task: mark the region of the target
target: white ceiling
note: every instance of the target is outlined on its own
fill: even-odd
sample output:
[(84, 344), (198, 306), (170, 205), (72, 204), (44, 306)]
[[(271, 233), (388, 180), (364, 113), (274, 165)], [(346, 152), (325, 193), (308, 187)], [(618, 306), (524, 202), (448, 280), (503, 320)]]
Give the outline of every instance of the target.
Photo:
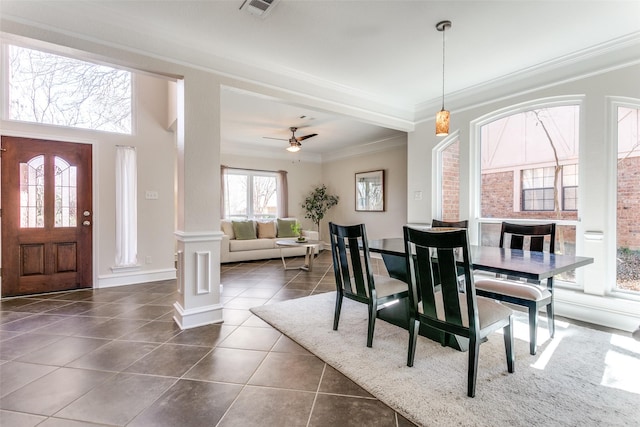
[[(535, 74), (551, 73), (560, 66), (605, 56), (613, 57), (625, 47), (640, 45), (640, 0), (527, 1), (523, 0), (498, 1), (338, 0), (277, 0), (264, 18), (239, 9), (244, 0), (170, 1), (107, 0), (95, 1), (1, 1), (2, 22), (24, 23), (118, 46), (207, 68), (339, 105), (346, 104), (371, 114), (372, 119), (365, 123), (320, 109), (230, 90), (223, 91), (222, 138), (227, 149), (248, 148), (285, 149), (286, 141), (266, 140), (263, 136), (289, 138), (289, 126), (301, 126), (298, 136), (316, 132), (319, 136), (303, 141), (303, 151), (319, 155), (343, 147), (386, 140), (439, 108), (442, 86), (442, 34), (435, 29), (436, 22), (447, 19), (453, 22), (452, 28), (446, 32), (446, 93), (449, 107), (463, 106), (467, 94), (490, 88), (497, 79), (519, 81), (518, 90), (525, 90)], [(384, 126), (375, 126), (375, 117), (383, 118)]]

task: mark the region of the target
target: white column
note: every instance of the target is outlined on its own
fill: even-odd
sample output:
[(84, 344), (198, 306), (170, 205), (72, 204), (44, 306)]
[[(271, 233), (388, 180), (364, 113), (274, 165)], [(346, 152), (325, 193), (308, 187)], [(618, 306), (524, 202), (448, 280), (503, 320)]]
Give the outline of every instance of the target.
[(177, 229), (175, 233), (178, 249), (178, 298), (174, 305), (174, 319), (181, 328), (186, 329), (223, 321), (220, 301), (220, 244), (222, 237), (219, 225), (220, 203), (220, 86), (214, 75), (194, 70), (177, 83)]
[(222, 307), (219, 296), (219, 280), (220, 274), (219, 251), (216, 255), (215, 248), (219, 248), (223, 233), (188, 233), (176, 231), (176, 236), (178, 243), (177, 270), (177, 286), (179, 297), (174, 306), (174, 319), (181, 329), (187, 329), (208, 324), (222, 322)]

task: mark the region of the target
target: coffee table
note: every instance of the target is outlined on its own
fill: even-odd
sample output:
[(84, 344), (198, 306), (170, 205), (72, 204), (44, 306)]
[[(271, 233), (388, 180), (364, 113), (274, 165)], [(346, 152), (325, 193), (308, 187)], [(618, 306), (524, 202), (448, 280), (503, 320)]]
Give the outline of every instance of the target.
[[(315, 246), (319, 244), (319, 240), (307, 240), (303, 241), (291, 240), (277, 240), (276, 245), (280, 248), (280, 252), (284, 270), (300, 269), (307, 271), (312, 271), (314, 255), (315, 255)], [(306, 247), (305, 260), (303, 265), (295, 266), (287, 266), (283, 252), (283, 249), (287, 247)]]

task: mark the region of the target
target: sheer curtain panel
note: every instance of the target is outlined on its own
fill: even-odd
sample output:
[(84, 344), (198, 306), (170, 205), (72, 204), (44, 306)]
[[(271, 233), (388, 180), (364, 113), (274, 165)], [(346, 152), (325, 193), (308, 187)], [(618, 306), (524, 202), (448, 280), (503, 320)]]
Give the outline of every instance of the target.
[(137, 175), (136, 152), (135, 147), (121, 146), (116, 146), (116, 248), (116, 267), (129, 267), (137, 265)]

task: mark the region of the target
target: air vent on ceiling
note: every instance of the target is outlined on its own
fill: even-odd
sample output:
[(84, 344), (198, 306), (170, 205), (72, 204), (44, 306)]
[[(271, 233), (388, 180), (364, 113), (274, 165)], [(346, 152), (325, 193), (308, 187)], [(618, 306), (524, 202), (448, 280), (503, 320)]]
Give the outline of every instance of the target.
[(240, 7), (240, 9), (257, 16), (265, 17), (270, 11), (274, 7), (278, 0), (245, 0)]

